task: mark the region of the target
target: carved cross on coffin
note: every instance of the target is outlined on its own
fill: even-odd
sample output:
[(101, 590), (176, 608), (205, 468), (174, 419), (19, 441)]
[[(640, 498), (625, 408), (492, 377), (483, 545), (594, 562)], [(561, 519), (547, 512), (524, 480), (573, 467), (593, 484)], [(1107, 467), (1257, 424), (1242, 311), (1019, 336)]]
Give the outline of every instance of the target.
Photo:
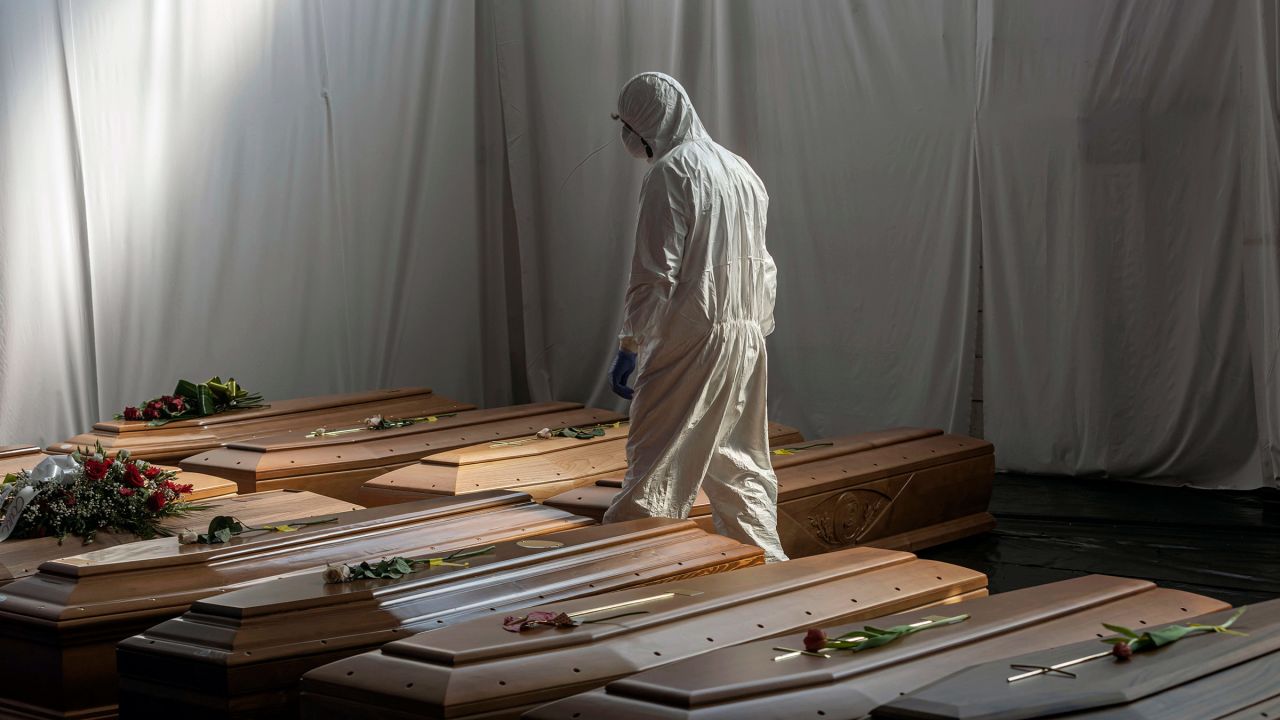
[[(612, 411), (584, 407), (578, 404), (553, 402), (476, 410), (401, 427), (371, 430), (359, 423), (349, 428), (326, 427), (323, 435), (313, 428), (236, 442), (186, 458), (180, 466), (230, 478), (239, 484), (241, 492), (286, 488), (305, 489), (369, 506), (387, 504), (386, 499), (366, 504), (357, 494), (363, 482), (433, 453), (534, 435), (542, 428), (617, 422), (625, 417)], [(419, 495), (394, 497), (392, 502), (423, 498)]]
[[(1037, 718), (1122, 718), (1162, 720), (1211, 720), (1227, 717), (1265, 718), (1261, 711), (1243, 712), (1255, 705), (1280, 698), (1280, 599), (1251, 606), (1230, 628), (1246, 636), (1211, 633), (1187, 637), (1169, 645), (1135, 654), (1126, 662), (1108, 657), (1070, 667), (1074, 678), (1044, 675), (1009, 683), (1011, 665), (1050, 666), (1110, 648), (1099, 642), (1077, 643), (974, 665), (893, 701), (872, 713), (877, 720), (991, 718), (1026, 720)], [(1177, 619), (1180, 624), (1220, 625), (1233, 613), (1222, 611), (1198, 618)], [(1168, 622), (1146, 619), (1146, 624), (1115, 623), (1146, 631)]]
[(25, 681), (0, 684), (0, 713), (24, 711), (42, 716), (112, 713), (116, 700), (115, 643), (162, 621), (180, 615), (195, 601), (283, 575), (302, 573), (319, 577), (319, 571), (328, 563), (401, 555), (418, 556), (549, 533), (590, 524), (590, 520), (532, 503), (526, 494), (497, 492), (431, 500), (337, 514), (337, 522), (307, 526), (293, 532), (239, 535), (227, 544), (179, 546), (174, 538), (137, 542), (44, 563), (36, 574), (10, 584), (0, 592), (0, 671)]
[[(875, 707), (942, 677), (962, 666), (1033, 648), (1045, 648), (1095, 637), (1104, 622), (1132, 623), (1181, 621), (1203, 612), (1224, 608), (1226, 604), (1196, 594), (1157, 588), (1149, 582), (1094, 575), (965, 601), (931, 611), (950, 616), (969, 614), (966, 621), (910, 635), (884, 646), (860, 652), (831, 651), (828, 658), (801, 656), (781, 660), (777, 647), (803, 647), (801, 632), (717, 650), (640, 673), (608, 684), (604, 689), (586, 692), (538, 708), (523, 716), (532, 720), (569, 720), (573, 718), (653, 718), (697, 720), (733, 720), (758, 717), (809, 717), (862, 718)], [(885, 628), (920, 621), (922, 612), (914, 611), (824, 628), (829, 638), (870, 625)]]
[[(371, 649), (397, 638), (486, 614), (497, 624), (505, 613), (540, 602), (557, 602), (605, 591), (697, 576), (762, 563), (761, 550), (701, 530), (689, 521), (649, 518), (543, 536), (537, 544), (503, 542), (490, 554), (468, 558), (469, 567), (435, 567), (394, 580), (370, 580), (327, 586), (318, 572), (286, 578), (200, 601), (183, 617), (157, 626), (120, 644), (121, 708), (124, 714), (181, 716), (199, 710), (231, 718), (257, 716), (277, 712), (296, 713), (296, 684), (306, 669)], [(165, 672), (180, 665), (182, 673)]]
[(310, 671), (302, 682), (303, 715), (312, 720), (383, 717), (396, 711), (422, 717), (460, 717), (497, 712), (513, 718), (528, 708), (644, 670), (712, 650), (775, 635), (984, 595), (986, 579), (981, 573), (895, 551), (858, 548), (808, 558), (518, 610), (516, 615), (538, 610), (569, 613), (581, 620), (598, 621), (568, 629), (540, 628), (513, 634), (487, 616), (390, 643), (384, 647)]
[(90, 431), (48, 446), (48, 452), (69, 453), (79, 448), (93, 448), (98, 441), (110, 455), (127, 448), (135, 457), (155, 461), (175, 462), (206, 449), (215, 448), (228, 442), (301, 429), (307, 431), (317, 427), (358, 423), (370, 416), (380, 414), (386, 417), (412, 417), (470, 410), (476, 406), (436, 395), (428, 388), (412, 387), (269, 401), (265, 407), (228, 411), (205, 417), (174, 421), (160, 426), (151, 426), (145, 421), (123, 421), (109, 420), (96, 423)]

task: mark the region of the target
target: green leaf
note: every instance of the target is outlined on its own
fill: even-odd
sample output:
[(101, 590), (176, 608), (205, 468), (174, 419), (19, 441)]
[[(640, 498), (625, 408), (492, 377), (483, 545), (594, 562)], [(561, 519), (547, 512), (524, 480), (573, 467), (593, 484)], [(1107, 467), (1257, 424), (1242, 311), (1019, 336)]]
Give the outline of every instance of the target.
[(1123, 626), (1109, 624), (1103, 623), (1104, 628), (1110, 631), (1124, 636), (1131, 639), (1135, 639), (1139, 638), (1139, 634), (1132, 630)]
[(184, 398), (188, 403), (193, 404), (198, 403), (199, 395), (199, 390), (197, 385), (187, 380), (179, 380), (176, 386), (173, 394)]
[(211, 533), (218, 543), (226, 543), (230, 541), (234, 534), (227, 528), (222, 528)]

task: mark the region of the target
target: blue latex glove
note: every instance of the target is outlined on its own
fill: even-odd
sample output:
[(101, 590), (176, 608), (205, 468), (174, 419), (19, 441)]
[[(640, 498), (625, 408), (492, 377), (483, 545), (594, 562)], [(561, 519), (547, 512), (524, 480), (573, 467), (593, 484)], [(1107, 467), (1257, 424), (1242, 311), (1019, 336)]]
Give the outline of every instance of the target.
[(626, 384), (636, 365), (636, 353), (620, 348), (609, 371), (609, 380), (613, 392), (622, 398), (630, 400), (634, 394), (634, 390)]

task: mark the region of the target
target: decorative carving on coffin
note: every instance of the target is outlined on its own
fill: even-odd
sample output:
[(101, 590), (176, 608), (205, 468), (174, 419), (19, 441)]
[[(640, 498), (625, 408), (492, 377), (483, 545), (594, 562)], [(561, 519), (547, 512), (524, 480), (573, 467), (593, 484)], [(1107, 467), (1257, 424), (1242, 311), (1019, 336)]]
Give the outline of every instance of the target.
[(894, 498), (882, 491), (871, 489), (855, 489), (841, 492), (830, 499), (817, 505), (808, 515), (806, 519), (813, 532), (823, 543), (832, 548), (844, 547), (860, 542)]
[[(620, 421), (624, 417), (612, 411), (582, 407), (575, 403), (550, 402), (477, 410), (403, 427), (374, 430), (356, 428), (352, 431), (319, 435), (307, 430), (241, 441), (186, 458), (181, 466), (219, 475), (238, 482), (242, 491), (287, 488), (306, 489), (372, 506), (389, 503), (371, 495), (368, 503), (359, 491), (364, 482), (415, 463), (425, 456), (476, 446), (481, 441), (480, 449), (515, 438), (528, 437), (545, 427)], [(392, 502), (421, 499), (426, 495), (398, 493)]]
[(397, 638), (482, 615), (499, 624), (505, 614), (539, 601), (558, 602), (599, 592), (694, 577), (762, 563), (760, 549), (700, 530), (688, 521), (648, 518), (609, 525), (582, 528), (545, 537), (557, 543), (501, 543), (490, 553), (469, 558), (470, 567), (434, 567), (393, 580), (360, 581), (340, 586), (325, 585), (319, 573), (284, 578), (203, 600), (182, 617), (159, 625), (120, 644), (121, 708), (123, 715), (240, 718), (296, 714), (296, 684), (305, 671), (333, 660), (370, 650)]
[(100, 442), (109, 454), (127, 448), (136, 457), (158, 462), (176, 462), (195, 453), (231, 442), (296, 430), (309, 431), (317, 427), (360, 423), (364, 418), (380, 414), (386, 417), (410, 417), (471, 410), (476, 406), (436, 395), (428, 388), (412, 387), (269, 401), (267, 407), (229, 411), (206, 417), (175, 421), (161, 426), (151, 426), (145, 421), (105, 421), (96, 423), (90, 431), (48, 446), (47, 451), (53, 453), (68, 453)]
[(870, 548), (857, 548), (830, 554), (552, 604), (541, 604), (512, 612), (520, 616), (536, 610), (573, 613), (582, 621), (632, 611), (640, 614), (598, 624), (584, 624), (568, 630), (537, 629), (513, 635), (488, 616), (414, 636), (309, 672), (302, 681), (303, 715), (311, 720), (361, 720), (409, 715), (419, 717), (515, 717), (528, 708), (627, 675), (706, 651), (709, 636), (717, 647), (723, 647), (788, 632), (986, 594), (983, 574), (944, 563), (918, 560), (909, 554)]
[(178, 545), (174, 538), (137, 542), (43, 563), (36, 574), (6, 585), (0, 605), (0, 675), (28, 678), (25, 682), (0, 685), (0, 715), (26, 713), (44, 717), (91, 716), (114, 713), (116, 700), (115, 643), (186, 611), (192, 602), (279, 576), (303, 572), (317, 576), (326, 563), (399, 555), (424, 556), (481, 544), (539, 535), (590, 524), (589, 520), (538, 505), (521, 493), (497, 492), (430, 500), (338, 514), (338, 522), (307, 526), (293, 532), (239, 536), (224, 545)]
[(603, 689), (588, 691), (538, 708), (522, 716), (531, 720), (569, 720), (573, 718), (660, 718), (664, 720), (737, 720), (741, 718), (826, 717), (862, 718), (879, 705), (935, 681), (966, 665), (1079, 641), (1096, 642), (1103, 622), (1132, 625), (1178, 622), (1227, 607), (1217, 600), (1181, 591), (1158, 588), (1146, 581), (1093, 575), (952, 604), (930, 611), (911, 611), (824, 628), (830, 637), (868, 625), (886, 627), (917, 622), (926, 614), (969, 615), (969, 620), (907, 637), (885, 646), (861, 653), (836, 652), (826, 659), (799, 657), (774, 662), (775, 647), (804, 647), (801, 631), (713, 651), (664, 665), (610, 683)]

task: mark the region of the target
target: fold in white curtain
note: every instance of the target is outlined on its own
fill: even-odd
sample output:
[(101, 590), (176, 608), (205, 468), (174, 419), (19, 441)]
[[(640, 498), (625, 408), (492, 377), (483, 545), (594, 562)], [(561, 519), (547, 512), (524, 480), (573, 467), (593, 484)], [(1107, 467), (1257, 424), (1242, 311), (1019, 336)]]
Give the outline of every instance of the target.
[(640, 70), (665, 70), (683, 81), (713, 135), (756, 167), (772, 194), (768, 242), (779, 263), (778, 331), (770, 341), (772, 414), (817, 436), (909, 423), (967, 432), (982, 252), (986, 429), (1003, 467), (1041, 472), (1151, 477), (1214, 486), (1277, 484), (1280, 461), (1280, 289), (1276, 10), (1273, 0), (1228, 3), (1019, 0), (881, 0), (862, 2), (495, 0), (464, 2), (11, 0), (0, 5), (0, 444), (58, 439), (184, 378), (230, 373), (272, 398), (416, 383), (487, 404), (534, 398), (616, 404), (601, 381), (614, 347), (643, 167), (624, 153), (609, 115), (622, 82)]

